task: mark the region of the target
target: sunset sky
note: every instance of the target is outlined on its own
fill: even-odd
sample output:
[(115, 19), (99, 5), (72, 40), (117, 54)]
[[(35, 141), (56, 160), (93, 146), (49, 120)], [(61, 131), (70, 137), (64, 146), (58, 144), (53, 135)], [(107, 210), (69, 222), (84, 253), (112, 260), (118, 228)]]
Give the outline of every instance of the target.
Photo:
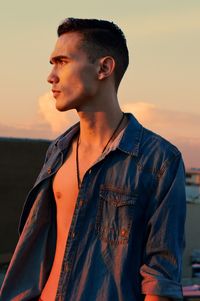
[(118, 24), (126, 35), (130, 54), (130, 65), (119, 91), (119, 100), (122, 107), (125, 111), (131, 111), (142, 124), (176, 144), (182, 152), (187, 167), (200, 167), (200, 0), (149, 0), (99, 1), (90, 0), (80, 1), (54, 1), (48, 0), (38, 1), (20, 0), (16, 1), (1, 1), (0, 8), (1, 62), (1, 85), (0, 136), (16, 137), (45, 138), (53, 139), (78, 119), (75, 112), (60, 113), (55, 110), (50, 90), (50, 85), (45, 81), (50, 70), (49, 57), (56, 40), (56, 29), (60, 22), (67, 17), (95, 18), (108, 19)]

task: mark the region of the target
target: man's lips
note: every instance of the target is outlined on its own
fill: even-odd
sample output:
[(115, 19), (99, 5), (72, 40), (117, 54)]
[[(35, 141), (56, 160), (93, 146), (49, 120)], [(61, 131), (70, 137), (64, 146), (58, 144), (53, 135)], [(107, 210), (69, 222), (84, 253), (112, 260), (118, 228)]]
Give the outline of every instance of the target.
[(61, 91), (53, 89), (52, 90), (53, 96), (56, 98), (61, 92)]

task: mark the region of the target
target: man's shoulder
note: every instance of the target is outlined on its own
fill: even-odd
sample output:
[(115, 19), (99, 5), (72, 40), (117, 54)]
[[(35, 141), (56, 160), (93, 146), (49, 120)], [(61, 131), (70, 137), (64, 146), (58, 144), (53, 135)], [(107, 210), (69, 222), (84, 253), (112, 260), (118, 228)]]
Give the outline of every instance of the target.
[(144, 127), (143, 128), (143, 132), (140, 143), (140, 148), (139, 153), (138, 160), (142, 165), (148, 169), (149, 168), (157, 173), (159, 170), (164, 169), (172, 162), (178, 157), (181, 157), (181, 153), (179, 149), (171, 142), (165, 138), (158, 134)]
[(130, 113), (126, 114), (130, 120), (126, 129), (126, 133), (124, 136), (125, 145), (129, 145), (128, 150), (135, 154), (139, 157), (144, 156), (161, 156), (166, 157), (177, 156), (181, 154), (178, 148), (171, 142), (157, 133), (143, 126), (135, 117), (135, 116)]
[(157, 152), (157, 151), (171, 155), (175, 155), (175, 156), (180, 154), (180, 151), (177, 146), (175, 146), (172, 142), (155, 132), (147, 128), (143, 127), (143, 135), (142, 139), (141, 144), (142, 147), (146, 147), (152, 150)]

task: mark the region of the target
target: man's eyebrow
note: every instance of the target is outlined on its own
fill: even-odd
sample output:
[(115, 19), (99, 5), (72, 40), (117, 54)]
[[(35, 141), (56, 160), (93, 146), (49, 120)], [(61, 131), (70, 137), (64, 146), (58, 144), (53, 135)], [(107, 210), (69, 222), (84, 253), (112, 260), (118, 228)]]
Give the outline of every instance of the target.
[(70, 58), (64, 55), (59, 55), (57, 56), (51, 57), (49, 62), (51, 63), (49, 64), (53, 64), (59, 62), (64, 59), (68, 59)]

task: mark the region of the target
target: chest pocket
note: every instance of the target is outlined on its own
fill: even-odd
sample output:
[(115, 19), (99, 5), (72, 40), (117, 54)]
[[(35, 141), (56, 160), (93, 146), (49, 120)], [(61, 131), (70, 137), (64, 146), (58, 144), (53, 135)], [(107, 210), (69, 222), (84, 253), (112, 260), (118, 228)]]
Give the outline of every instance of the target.
[(134, 205), (137, 199), (137, 195), (131, 194), (125, 194), (124, 192), (107, 189), (104, 188), (100, 190), (100, 194), (97, 214), (96, 223), (96, 230), (97, 234), (101, 240), (105, 241), (111, 244), (122, 244), (127, 243), (129, 238), (133, 217), (134, 209)]

